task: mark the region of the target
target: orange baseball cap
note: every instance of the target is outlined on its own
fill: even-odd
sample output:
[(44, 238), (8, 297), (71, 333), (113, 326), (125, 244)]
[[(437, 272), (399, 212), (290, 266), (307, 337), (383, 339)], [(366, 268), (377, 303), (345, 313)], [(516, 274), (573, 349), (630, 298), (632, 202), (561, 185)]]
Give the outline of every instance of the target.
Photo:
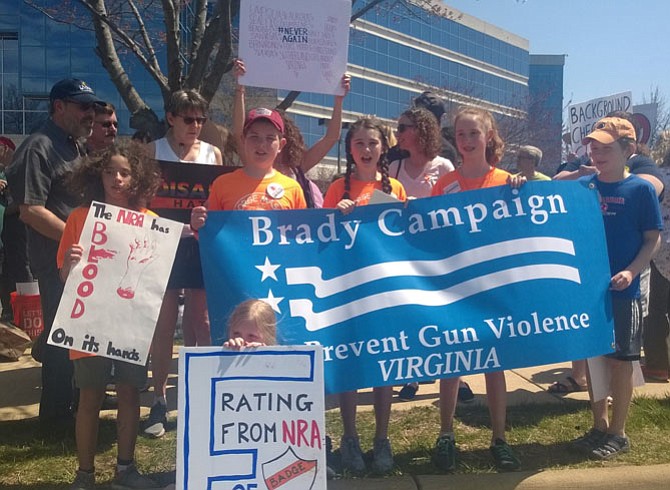
[(599, 120), (595, 125), (592, 132), (585, 137), (582, 141), (582, 145), (590, 144), (590, 140), (595, 140), (603, 144), (610, 144), (621, 138), (627, 137), (635, 141), (636, 135), (634, 127), (628, 120), (616, 117), (606, 117)]

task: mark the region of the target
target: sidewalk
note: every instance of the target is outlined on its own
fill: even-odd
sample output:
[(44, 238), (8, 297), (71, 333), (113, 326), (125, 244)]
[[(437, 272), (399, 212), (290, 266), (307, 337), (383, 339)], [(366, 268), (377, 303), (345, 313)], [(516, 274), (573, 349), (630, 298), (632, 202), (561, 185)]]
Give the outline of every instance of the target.
[[(667, 488), (670, 481), (670, 465), (650, 466), (617, 466), (578, 470), (551, 470), (536, 472), (521, 472), (504, 474), (450, 475), (421, 475), (374, 479), (376, 478), (335, 480), (328, 483), (329, 490), (436, 490), (445, 488), (501, 490), (564, 489), (579, 487), (583, 489), (611, 489), (614, 483), (623, 488), (634, 489), (654, 489)], [(18, 362), (0, 362), (0, 421), (17, 420), (37, 417), (40, 392), (40, 366), (26, 353)], [(557, 364), (512, 370), (506, 373), (509, 405), (528, 404), (565, 403), (564, 399), (588, 400), (588, 393), (580, 392), (563, 395), (551, 395), (545, 390), (552, 382), (562, 379), (570, 373), (570, 363)], [(438, 405), (438, 383), (421, 384), (415, 400), (406, 402), (394, 397), (393, 410), (402, 410), (417, 406)], [(648, 383), (635, 389), (635, 395), (649, 397), (670, 397), (670, 383)], [(171, 375), (168, 384), (168, 408), (175, 416), (177, 401), (177, 350), (175, 349)], [(484, 375), (464, 376), (474, 392), (476, 404), (486, 404)], [(372, 410), (372, 390), (363, 390), (359, 397), (360, 410)], [(152, 392), (145, 392), (141, 396), (142, 414), (148, 414), (152, 399)], [(113, 416), (111, 411), (102, 414)]]

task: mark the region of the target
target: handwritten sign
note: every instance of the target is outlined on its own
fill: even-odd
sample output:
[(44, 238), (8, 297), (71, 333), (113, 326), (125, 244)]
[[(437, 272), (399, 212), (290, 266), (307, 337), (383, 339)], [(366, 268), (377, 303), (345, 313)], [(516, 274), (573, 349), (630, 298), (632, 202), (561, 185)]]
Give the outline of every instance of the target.
[(262, 489), (277, 490), (326, 490), (325, 432), (322, 352), (320, 348), (299, 346), (295, 347), (268, 347), (238, 351), (216, 348), (181, 348), (179, 362), (179, 411), (177, 471), (176, 488), (182, 490), (200, 489), (234, 490)]
[(235, 305), (250, 297), (260, 298), (272, 305), (278, 317), (278, 337), (281, 344), (312, 344), (324, 347), (326, 389), (333, 392), (545, 364), (600, 355), (613, 350), (613, 328), (609, 307), (609, 270), (602, 219), (596, 191), (578, 182), (530, 182), (517, 191), (505, 186), (398, 203), (360, 206), (347, 216), (333, 209), (265, 212), (211, 212), (199, 236), (213, 338), (222, 341), (228, 316)]
[(583, 139), (592, 131), (595, 124), (601, 118), (606, 117), (608, 113), (615, 111), (621, 111), (632, 112), (632, 92), (621, 93), (594, 99), (581, 103), (572, 105), (568, 107), (569, 124), (569, 132), (571, 140), (571, 150), (580, 156), (585, 154), (586, 149), (581, 143)]
[(246, 64), (247, 72), (241, 79), (242, 84), (254, 86), (342, 95), (341, 78), (346, 71), (351, 7), (351, 0), (243, 0), (240, 6), (239, 54)]
[(49, 344), (142, 365), (146, 363), (155, 327), (183, 224), (99, 202), (92, 202), (79, 242), (84, 248), (83, 259), (71, 269), (48, 341)]

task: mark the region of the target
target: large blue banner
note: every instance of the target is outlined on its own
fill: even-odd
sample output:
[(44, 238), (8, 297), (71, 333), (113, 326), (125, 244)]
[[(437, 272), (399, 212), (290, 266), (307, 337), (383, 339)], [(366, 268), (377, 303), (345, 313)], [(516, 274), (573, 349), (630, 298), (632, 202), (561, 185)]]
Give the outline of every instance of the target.
[(235, 305), (249, 298), (260, 298), (270, 303), (277, 313), (280, 344), (323, 344), (327, 392), (331, 392), (552, 363), (604, 354), (612, 351), (613, 330), (608, 289), (610, 277), (602, 219), (595, 190), (575, 182), (528, 183), (518, 191), (505, 186), (400, 203), (363, 206), (346, 216), (334, 209), (262, 212), (210, 212), (199, 237), (214, 344), (220, 344), (226, 337), (226, 320)]

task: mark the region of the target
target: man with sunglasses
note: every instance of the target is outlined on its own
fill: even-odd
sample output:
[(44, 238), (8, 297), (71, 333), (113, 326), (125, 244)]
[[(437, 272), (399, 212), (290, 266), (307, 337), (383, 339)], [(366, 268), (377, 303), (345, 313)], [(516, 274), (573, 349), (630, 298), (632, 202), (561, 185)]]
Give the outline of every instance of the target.
[(89, 154), (103, 151), (112, 145), (115, 141), (118, 130), (118, 124), (117, 117), (115, 113), (115, 108), (110, 102), (103, 105), (95, 105), (94, 108), (95, 115), (91, 134), (86, 141), (86, 149)]
[(32, 269), (39, 282), (44, 324), (44, 332), (33, 346), (33, 356), (42, 361), (42, 389), (39, 413), (40, 421), (49, 424), (72, 421), (72, 367), (67, 350), (46, 344), (62, 293), (63, 287), (56, 264), (56, 254), (67, 217), (77, 204), (77, 197), (71, 194), (66, 187), (66, 180), (74, 165), (78, 163), (86, 151), (78, 140), (90, 137), (94, 124), (95, 106), (104, 104), (84, 81), (77, 79), (64, 79), (53, 85), (50, 94), (49, 119), (22, 143), (16, 151), (7, 175), (13, 199), (19, 206), (20, 218), (28, 227), (29, 257)]

